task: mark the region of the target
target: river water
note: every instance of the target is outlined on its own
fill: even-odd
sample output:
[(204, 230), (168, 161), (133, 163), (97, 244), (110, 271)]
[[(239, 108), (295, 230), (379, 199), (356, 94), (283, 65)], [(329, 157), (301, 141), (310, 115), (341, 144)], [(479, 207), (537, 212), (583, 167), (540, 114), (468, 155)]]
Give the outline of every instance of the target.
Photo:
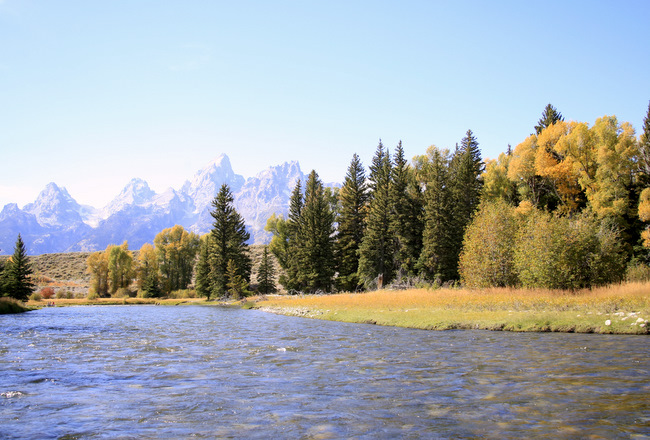
[(311, 438), (565, 438), (650, 439), (650, 339), (646, 336), (628, 336), (458, 331), (436, 332), (340, 323), (279, 316), (258, 311), (196, 306), (92, 306), (43, 309), (23, 314), (0, 316), (0, 439)]

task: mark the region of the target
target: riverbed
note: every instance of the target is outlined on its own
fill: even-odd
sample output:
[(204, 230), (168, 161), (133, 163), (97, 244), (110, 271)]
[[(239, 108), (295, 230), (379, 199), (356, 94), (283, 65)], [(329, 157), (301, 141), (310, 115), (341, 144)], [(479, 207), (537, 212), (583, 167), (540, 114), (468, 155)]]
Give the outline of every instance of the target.
[(463, 331), (434, 332), (286, 317), (253, 310), (198, 306), (87, 306), (45, 309), (0, 317), (0, 439), (304, 438), (609, 438), (650, 438), (650, 352), (647, 336)]

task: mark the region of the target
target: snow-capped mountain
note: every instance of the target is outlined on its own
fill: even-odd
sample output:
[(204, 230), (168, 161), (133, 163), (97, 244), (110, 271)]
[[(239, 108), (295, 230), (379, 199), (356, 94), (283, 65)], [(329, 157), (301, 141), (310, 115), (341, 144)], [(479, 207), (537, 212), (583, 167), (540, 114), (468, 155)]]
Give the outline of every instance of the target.
[(179, 224), (187, 229), (200, 234), (206, 233), (212, 228), (211, 203), (223, 183), (228, 184), (234, 196), (236, 209), (244, 218), (253, 243), (267, 243), (271, 236), (263, 230), (267, 219), (274, 213), (287, 215), (290, 196), (297, 181), (306, 179), (297, 161), (270, 167), (247, 180), (233, 171), (227, 155), (221, 155), (200, 170), (178, 190), (170, 188), (158, 195), (143, 179), (132, 179), (116, 197), (102, 209), (79, 205), (66, 190), (53, 183), (48, 184), (35, 201), (20, 209), (16, 204), (7, 204), (0, 213), (0, 254), (12, 254), (17, 234), (20, 233), (30, 254), (76, 251), (92, 251), (105, 249), (108, 244), (119, 244), (127, 240), (131, 249), (138, 249), (146, 242), (152, 243), (155, 235), (164, 229)]
[(199, 214), (207, 207), (208, 207), (218, 192), (223, 183), (227, 183), (233, 194), (237, 193), (244, 184), (245, 180), (243, 176), (234, 173), (228, 156), (222, 154), (202, 169), (197, 172), (190, 181), (186, 181), (181, 190), (181, 192), (187, 195), (193, 200), (195, 207), (195, 213)]

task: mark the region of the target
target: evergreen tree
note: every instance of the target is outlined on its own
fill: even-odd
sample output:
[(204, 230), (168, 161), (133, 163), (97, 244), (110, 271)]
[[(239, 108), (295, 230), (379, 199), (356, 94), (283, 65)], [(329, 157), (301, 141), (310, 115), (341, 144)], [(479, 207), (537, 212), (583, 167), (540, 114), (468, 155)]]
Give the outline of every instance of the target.
[(162, 292), (160, 291), (158, 272), (150, 271), (146, 276), (143, 281), (142, 286), (143, 297), (147, 297), (156, 298), (160, 297)]
[(22, 301), (28, 300), (29, 296), (35, 289), (34, 285), (31, 280), (31, 276), (33, 272), (31, 264), (27, 255), (25, 246), (20, 234), (18, 234), (13, 255), (10, 258), (6, 264), (3, 273), (5, 295), (16, 299)]
[(394, 155), (394, 163), (390, 191), (390, 204), (391, 208), (390, 231), (395, 241), (394, 246), (395, 255), (394, 256), (395, 268), (401, 276), (416, 276), (416, 267), (422, 246), (423, 225), (421, 191), (414, 174), (413, 169), (409, 167), (404, 155), (403, 147), (400, 140)]
[(336, 280), (338, 289), (342, 291), (356, 291), (361, 285), (358, 274), (359, 256), (359, 248), (363, 238), (365, 227), (364, 218), (368, 200), (368, 189), (366, 183), (365, 171), (358, 155), (355, 153), (348, 168), (344, 183), (339, 193), (340, 207), (340, 214), (338, 218), (338, 229), (336, 245), (336, 256), (338, 276)]
[(251, 236), (246, 230), (244, 220), (234, 207), (234, 199), (227, 184), (223, 184), (218, 194), (212, 202), (213, 210), (211, 214), (214, 220), (211, 236), (212, 247), (210, 257), (210, 284), (213, 296), (227, 295), (228, 289), (228, 264), (230, 260), (238, 276), (247, 283), (250, 281), (251, 261), (247, 242)]
[(276, 291), (276, 287), (274, 279), (275, 277), (275, 270), (269, 253), (268, 246), (265, 246), (263, 252), (257, 276), (258, 287), (258, 291), (263, 294), (268, 294)]
[(371, 192), (368, 211), (366, 217), (366, 230), (359, 251), (359, 278), (367, 287), (371, 286), (375, 279), (380, 278), (385, 285), (393, 279), (393, 259), (394, 255), (393, 238), (390, 228), (391, 211), (390, 206), (390, 191), (392, 167), (389, 152), (385, 150), (380, 140), (370, 167), (369, 184)]
[(299, 273), (300, 269), (299, 254), (300, 244), (298, 235), (300, 229), (301, 215), (304, 202), (301, 181), (298, 180), (295, 186), (290, 199), (290, 206), (287, 220), (284, 225), (278, 224), (280, 230), (284, 229), (284, 234), (286, 238), (283, 246), (273, 244), (272, 248), (284, 251), (284, 255), (280, 256), (276, 255), (281, 264), (284, 260), (283, 268), (285, 273), (280, 276), (280, 282), (288, 292), (298, 291), (301, 287), (299, 280)]
[(449, 151), (430, 146), (426, 157), (415, 158), (419, 161), (418, 167), (419, 179), (425, 187), (424, 196), (424, 222), (422, 251), (418, 263), (420, 274), (427, 279), (440, 284), (445, 281), (455, 279), (457, 272), (457, 257), (458, 253), (454, 239), (452, 195), (449, 186)]
[(226, 275), (228, 292), (228, 296), (236, 300), (238, 300), (245, 296), (249, 295), (248, 288), (249, 284), (243, 277), (239, 272), (234, 260), (230, 259), (227, 264)]
[(450, 257), (453, 261), (454, 270), (450, 274), (454, 280), (458, 279), (458, 261), (466, 229), (479, 205), (482, 186), (482, 174), (484, 170), (484, 166), (478, 146), (479, 145), (471, 130), (468, 130), (460, 145), (456, 150), (451, 160), (449, 177), (450, 197), (452, 216), (448, 226), (452, 232), (452, 247)]
[(559, 121), (563, 121), (565, 119), (560, 112), (559, 112), (549, 103), (546, 107), (538, 123), (535, 127), (536, 134), (540, 134), (544, 129), (550, 126)]
[(195, 267), (195, 288), (198, 295), (206, 297), (209, 301), (212, 291), (211, 284), (210, 248), (211, 245), (210, 234), (206, 234), (200, 241), (199, 259)]
[(334, 216), (331, 210), (329, 201), (325, 194), (323, 185), (316, 172), (312, 171), (307, 180), (305, 189), (304, 204), (301, 210), (297, 238), (298, 282), (302, 290), (313, 292), (319, 290), (330, 291), (334, 274), (333, 236), (334, 230)]

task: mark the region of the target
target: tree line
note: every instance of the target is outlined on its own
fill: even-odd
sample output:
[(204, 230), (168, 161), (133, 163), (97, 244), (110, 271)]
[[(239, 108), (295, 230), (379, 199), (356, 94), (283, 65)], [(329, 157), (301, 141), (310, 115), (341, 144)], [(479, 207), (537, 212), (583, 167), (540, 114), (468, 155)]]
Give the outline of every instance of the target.
[[(102, 296), (122, 296), (138, 294), (142, 297), (159, 297), (194, 286), (198, 294), (207, 298), (226, 297), (239, 298), (251, 293), (249, 286), (252, 266), (248, 241), (250, 237), (246, 231), (243, 219), (234, 208), (232, 195), (228, 186), (224, 184), (212, 202), (213, 229), (202, 237), (186, 230), (180, 225), (165, 229), (155, 236), (153, 244), (145, 243), (135, 257), (125, 241), (121, 246), (110, 245), (103, 251), (94, 252), (87, 258), (87, 269), (91, 277), (90, 295)], [(258, 271), (257, 292), (268, 293), (275, 291), (275, 274), (269, 253), (265, 248)]]
[(279, 282), (290, 292), (353, 291), (395, 283), (403, 285), (461, 283), (470, 287), (509, 286), (564, 288), (581, 288), (621, 281), (628, 265), (647, 265), (650, 236), (650, 105), (638, 140), (630, 123), (619, 123), (615, 116), (600, 117), (593, 125), (567, 121), (550, 103), (529, 137), (494, 160), (483, 161), (475, 135), (470, 129), (453, 151), (432, 146), (408, 164), (400, 141), (392, 156), (380, 141), (367, 174), (356, 153), (352, 158), (341, 190), (325, 188), (314, 170), (303, 185), (298, 181), (292, 195), (288, 216), (271, 216), (265, 228), (274, 235), (269, 246), (284, 270)]
[[(279, 281), (288, 292), (324, 292), (369, 290), (390, 284), (404, 286), (461, 283), (469, 287), (512, 286), (576, 289), (620, 281), (628, 268), (650, 263), (650, 104), (639, 138), (630, 123), (620, 123), (615, 116), (604, 116), (592, 124), (567, 121), (550, 103), (529, 137), (494, 160), (482, 160), (477, 138), (470, 129), (452, 151), (432, 146), (408, 162), (400, 141), (393, 154), (380, 141), (367, 171), (354, 153), (341, 188), (326, 188), (315, 170), (293, 188), (287, 217), (272, 214), (265, 227), (273, 236), (264, 252), (257, 276), (257, 292), (268, 293), (276, 290), (271, 252), (282, 269)], [(132, 293), (133, 282), (142, 296), (156, 297), (194, 285), (197, 293), (208, 298), (247, 296), (250, 292), (252, 264), (244, 220), (236, 210), (230, 188), (224, 184), (212, 202), (213, 228), (203, 238), (177, 225), (162, 231), (134, 257), (126, 242), (89, 255), (87, 262), (92, 293), (103, 296)], [(25, 299), (33, 289), (28, 277), (31, 273), (20, 235), (13, 256), (1, 267), (2, 293)]]

